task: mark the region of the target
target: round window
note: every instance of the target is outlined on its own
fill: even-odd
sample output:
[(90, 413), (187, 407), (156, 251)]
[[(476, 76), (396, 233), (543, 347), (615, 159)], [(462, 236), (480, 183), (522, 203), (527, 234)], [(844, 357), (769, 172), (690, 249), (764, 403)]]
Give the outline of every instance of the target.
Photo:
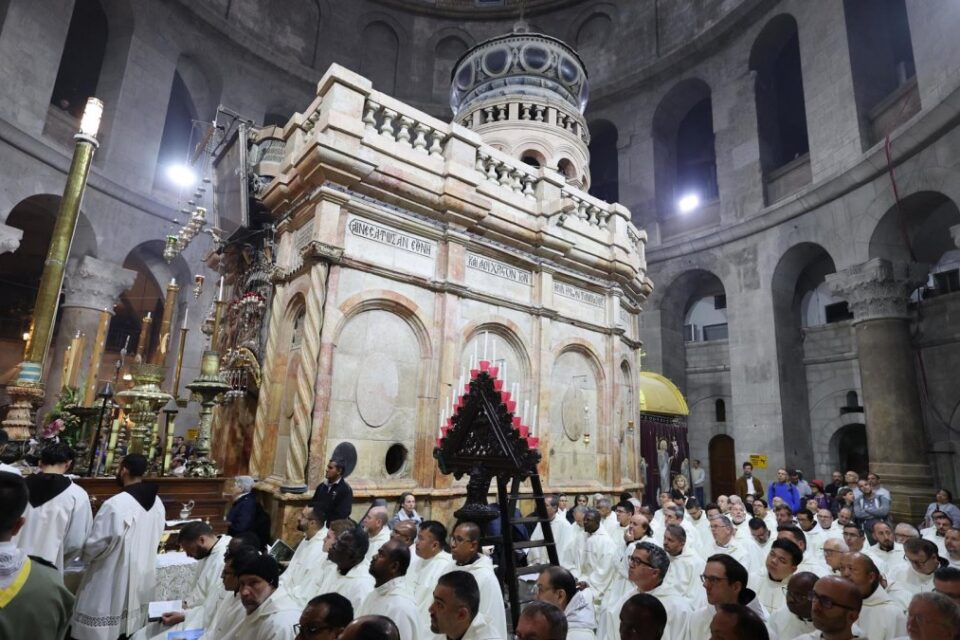
[(385, 466), (386, 470), (389, 475), (395, 475), (401, 472), (405, 467), (408, 455), (408, 451), (406, 447), (401, 444), (393, 444), (387, 450), (385, 458)]

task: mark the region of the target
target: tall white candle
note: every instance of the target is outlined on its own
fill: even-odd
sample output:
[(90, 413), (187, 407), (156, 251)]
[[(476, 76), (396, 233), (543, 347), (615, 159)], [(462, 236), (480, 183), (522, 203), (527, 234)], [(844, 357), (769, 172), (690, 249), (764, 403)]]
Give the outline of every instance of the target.
[(484, 343), (483, 356), (483, 360), (487, 361), (489, 336), (487, 331), (485, 331), (484, 334)]
[(491, 360), (494, 365), (495, 367), (496, 365), (496, 344), (497, 340), (495, 335), (492, 342), (492, 356)]
[(471, 363), (471, 368), (473, 369), (477, 368), (478, 357), (479, 339), (475, 337), (474, 342), (473, 359)]
[(507, 363), (505, 359), (504, 360), (500, 373), (500, 377), (503, 382), (503, 385), (506, 386), (507, 382), (506, 371), (507, 373)]
[(514, 383), (512, 387), (511, 398), (512, 400), (517, 401), (518, 397), (519, 385), (519, 383)]
[(183, 328), (181, 329), (187, 329), (188, 327), (188, 317), (189, 307), (186, 307), (185, 309), (181, 327)]
[(535, 404), (534, 406), (532, 418), (531, 423), (532, 423), (531, 430), (531, 435), (534, 435), (536, 433), (536, 429), (538, 422), (538, 404)]
[(219, 282), (219, 287), (217, 301), (222, 303), (223, 299), (224, 277), (222, 276), (221, 275)]
[(524, 424), (528, 424), (528, 418), (529, 400), (525, 400), (524, 402), (523, 409), (523, 414), (522, 421)]

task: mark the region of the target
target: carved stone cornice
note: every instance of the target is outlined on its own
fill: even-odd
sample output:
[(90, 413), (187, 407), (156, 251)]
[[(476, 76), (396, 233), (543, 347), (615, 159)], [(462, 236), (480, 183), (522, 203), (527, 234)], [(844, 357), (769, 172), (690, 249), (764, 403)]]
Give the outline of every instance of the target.
[(17, 251), (23, 236), (23, 230), (0, 223), (0, 254)]
[(79, 307), (100, 310), (106, 310), (112, 314), (114, 306), (120, 295), (132, 285), (136, 277), (136, 272), (122, 267), (115, 263), (98, 259), (90, 256), (85, 256), (79, 259), (70, 259), (63, 286), (64, 298), (63, 307)]
[(880, 258), (875, 258), (868, 261), (826, 276), (826, 283), (833, 294), (846, 300), (854, 316), (854, 324), (868, 320), (890, 318), (908, 318), (907, 305), (910, 293), (926, 281), (929, 270), (928, 266), (915, 263), (893, 262)]

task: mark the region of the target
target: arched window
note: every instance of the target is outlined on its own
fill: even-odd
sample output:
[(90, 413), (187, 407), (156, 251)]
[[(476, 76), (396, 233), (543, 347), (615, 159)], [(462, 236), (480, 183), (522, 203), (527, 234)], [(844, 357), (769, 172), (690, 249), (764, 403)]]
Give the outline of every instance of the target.
[(717, 399), (715, 402), (715, 418), (717, 422), (726, 422), (726, 410), (725, 401), (722, 399)]
[(436, 44), (434, 54), (433, 93), (436, 100), (443, 101), (448, 98), (451, 86), (451, 77), (455, 63), (469, 47), (461, 38), (454, 36), (448, 36), (443, 38)]
[(668, 91), (655, 110), (653, 120), (654, 152), (654, 174), (658, 216), (661, 221), (661, 233), (668, 235), (719, 222), (719, 208), (715, 203), (718, 197), (711, 94), (710, 86), (698, 79), (692, 78), (682, 81)]
[(187, 88), (179, 72), (175, 72), (169, 98), (158, 158), (158, 177), (165, 175), (166, 167), (172, 164), (182, 164), (186, 162), (191, 152), (191, 146), (200, 140), (193, 139), (193, 124), (197, 117), (197, 112), (194, 101)]
[(920, 110), (920, 103), (909, 23), (904, 0), (877, 0), (867, 3), (850, 0), (844, 0), (844, 10), (854, 92), (860, 126), (862, 147), (867, 149)]
[(589, 193), (602, 200), (613, 203), (619, 201), (619, 164), (617, 144), (618, 140), (618, 132), (616, 127), (610, 122), (606, 120), (598, 120), (589, 124), (591, 139), (589, 147), (591, 182)]
[(87, 97), (95, 95), (107, 45), (108, 29), (107, 17), (99, 0), (84, 0), (75, 3), (50, 103), (77, 118), (81, 117)]
[(384, 22), (378, 21), (366, 26), (362, 33), (363, 52), (361, 58), (360, 73), (372, 81), (374, 89), (392, 95), (396, 89), (397, 66), (399, 49), (399, 39), (393, 28)]
[(810, 181), (809, 147), (797, 23), (793, 17), (783, 14), (770, 20), (759, 35), (751, 50), (750, 69), (756, 73), (755, 92), (761, 165), (764, 175), (767, 204), (775, 202), (791, 194)]
[(859, 407), (859, 400), (858, 395), (856, 391), (849, 391), (846, 395), (846, 408), (855, 408)]

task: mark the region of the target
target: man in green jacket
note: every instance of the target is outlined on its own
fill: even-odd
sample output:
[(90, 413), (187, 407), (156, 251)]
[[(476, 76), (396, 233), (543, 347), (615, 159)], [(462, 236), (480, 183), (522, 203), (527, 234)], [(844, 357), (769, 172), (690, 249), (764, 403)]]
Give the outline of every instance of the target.
[(64, 585), (58, 570), (51, 564), (39, 558), (28, 556), (11, 540), (25, 523), (24, 513), (28, 500), (28, 489), (22, 476), (0, 471), (0, 638), (12, 638), (29, 636), (32, 640), (61, 640), (65, 638), (73, 608), (74, 598)]

